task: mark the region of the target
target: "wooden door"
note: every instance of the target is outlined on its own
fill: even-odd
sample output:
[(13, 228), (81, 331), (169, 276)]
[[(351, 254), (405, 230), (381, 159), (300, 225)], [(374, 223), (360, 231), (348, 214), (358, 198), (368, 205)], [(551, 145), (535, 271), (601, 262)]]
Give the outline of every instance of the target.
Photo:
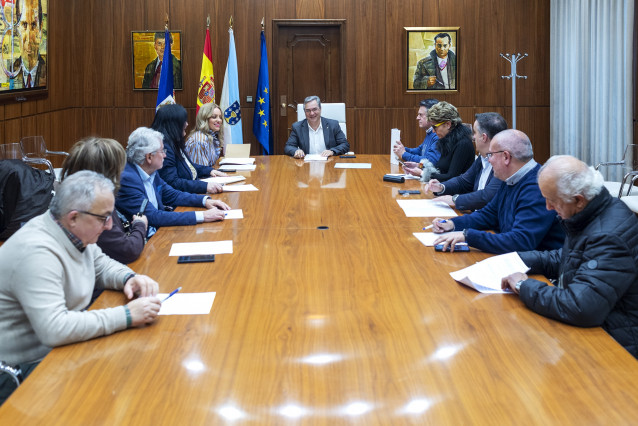
[(297, 119), (297, 105), (303, 102), (304, 98), (311, 95), (318, 95), (322, 102), (344, 102), (345, 97), (344, 78), (345, 74), (343, 70), (344, 64), (345, 20), (274, 20), (273, 25), (273, 57), (272, 80), (274, 84), (272, 95), (275, 132), (274, 137), (274, 154), (283, 154), (283, 149), (292, 125)]

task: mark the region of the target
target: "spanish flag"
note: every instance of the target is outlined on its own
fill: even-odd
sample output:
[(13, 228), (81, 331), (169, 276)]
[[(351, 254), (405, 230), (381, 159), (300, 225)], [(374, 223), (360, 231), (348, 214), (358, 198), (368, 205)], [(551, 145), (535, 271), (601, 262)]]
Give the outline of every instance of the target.
[(215, 102), (215, 97), (214, 78), (212, 58), (212, 51), (210, 39), (209, 29), (207, 26), (206, 33), (205, 44), (203, 53), (202, 66), (200, 76), (199, 86), (197, 98), (197, 113), (201, 105), (208, 103)]

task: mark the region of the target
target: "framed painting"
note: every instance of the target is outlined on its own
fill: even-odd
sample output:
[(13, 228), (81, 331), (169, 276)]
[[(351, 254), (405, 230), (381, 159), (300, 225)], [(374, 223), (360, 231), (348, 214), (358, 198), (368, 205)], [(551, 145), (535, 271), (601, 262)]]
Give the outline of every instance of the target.
[(1, 58), (0, 65), (2, 69), (0, 76), (0, 99), (6, 100), (25, 101), (29, 96), (46, 95), (48, 91), (47, 77), (48, 59), (47, 49), (48, 43), (48, 0), (2, 0), (0, 12), (0, 34), (2, 34)]
[(406, 52), (405, 61), (405, 72), (406, 82), (405, 87), (407, 92), (457, 92), (459, 88), (458, 56), (459, 36), (460, 27), (405, 27)]
[[(157, 90), (161, 71), (161, 60), (163, 59), (165, 47), (165, 33), (163, 29), (158, 31), (133, 31), (131, 38), (132, 42), (133, 86), (134, 90)], [(171, 39), (171, 53), (173, 68), (173, 81), (175, 90), (182, 90), (182, 74), (181, 59), (182, 55), (181, 48), (181, 31), (170, 31)]]

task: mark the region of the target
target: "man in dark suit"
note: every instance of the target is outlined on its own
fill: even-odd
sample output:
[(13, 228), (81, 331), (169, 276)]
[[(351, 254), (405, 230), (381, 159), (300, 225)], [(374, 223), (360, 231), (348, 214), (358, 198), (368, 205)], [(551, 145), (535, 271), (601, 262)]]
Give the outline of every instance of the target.
[(45, 60), (40, 54), (40, 47), (42, 36), (42, 8), (40, 0), (19, 0), (16, 4), (16, 14), (20, 16), (20, 20), (18, 24), (18, 29), (20, 36), (20, 52), (21, 56), (13, 63), (13, 69), (18, 71), (17, 75), (12, 79), (12, 89), (30, 88), (42, 86), (46, 86), (46, 81), (47, 73)]
[(321, 102), (318, 96), (309, 96), (304, 101), (304, 108), (306, 119), (293, 124), (291, 133), (284, 149), (285, 154), (298, 158), (304, 158), (306, 154), (319, 154), (325, 157), (344, 154), (349, 151), (350, 147), (345, 135), (339, 125), (338, 121), (321, 117)]
[[(142, 84), (142, 88), (147, 89), (155, 89), (159, 87), (159, 82), (161, 70), (165, 47), (165, 36), (164, 32), (156, 32), (154, 36), (154, 47), (157, 54), (157, 58), (150, 62), (146, 67)], [(182, 89), (182, 77), (181, 62), (172, 53), (171, 55), (173, 66), (173, 81), (174, 89)], [(170, 38), (171, 44), (174, 42), (171, 34)]]
[[(145, 213), (148, 219), (148, 237), (152, 236), (159, 227), (164, 226), (187, 225), (194, 225), (198, 223), (224, 220), (225, 216), (224, 210), (230, 210), (229, 206), (218, 200), (214, 200), (207, 196), (192, 194), (176, 190), (166, 183), (157, 172), (162, 167), (166, 151), (163, 144), (163, 133), (144, 127), (139, 127), (129, 137), (127, 148), (127, 163), (121, 176), (120, 187), (116, 199), (116, 208), (130, 220), (133, 215), (137, 214), (144, 199), (148, 199)], [(178, 212), (172, 211), (174, 206), (206, 207), (206, 211), (192, 211)]]
[(473, 139), (479, 155), (470, 168), (463, 174), (442, 183), (435, 179), (429, 181), (426, 190), (431, 190), (439, 197), (435, 200), (443, 201), (452, 207), (456, 207), (459, 210), (478, 210), (487, 204), (494, 196), (501, 185), (502, 181), (494, 177), (492, 167), (486, 157), (492, 138), (498, 133), (507, 129), (507, 122), (500, 114), (492, 112), (476, 114), (473, 129)]

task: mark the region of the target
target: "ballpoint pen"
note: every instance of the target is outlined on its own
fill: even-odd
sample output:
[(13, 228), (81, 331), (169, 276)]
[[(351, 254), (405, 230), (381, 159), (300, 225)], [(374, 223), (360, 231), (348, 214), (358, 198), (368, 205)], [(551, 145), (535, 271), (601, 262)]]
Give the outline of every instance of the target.
[[(434, 225), (433, 224), (423, 228), (423, 230), (425, 230), (433, 228)], [(448, 221), (446, 220), (442, 220), (437, 223), (445, 223)]]
[(171, 292), (171, 293), (162, 300), (161, 303), (163, 303), (168, 299), (178, 292), (183, 288), (181, 286), (179, 287)]

